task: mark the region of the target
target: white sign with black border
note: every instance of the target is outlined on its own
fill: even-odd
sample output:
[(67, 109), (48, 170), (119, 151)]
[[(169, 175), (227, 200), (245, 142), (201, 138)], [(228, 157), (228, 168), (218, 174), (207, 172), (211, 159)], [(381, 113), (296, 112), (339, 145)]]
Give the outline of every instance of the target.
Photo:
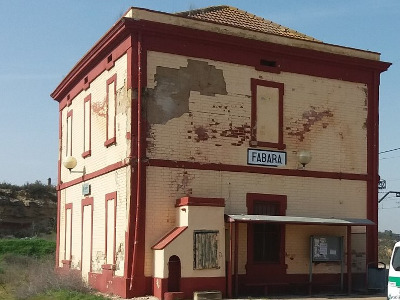
[(248, 149), (247, 158), (247, 164), (250, 165), (272, 166), (276, 167), (278, 166), (282, 166), (286, 165), (287, 161), (286, 152), (278, 151), (265, 150), (253, 149)]

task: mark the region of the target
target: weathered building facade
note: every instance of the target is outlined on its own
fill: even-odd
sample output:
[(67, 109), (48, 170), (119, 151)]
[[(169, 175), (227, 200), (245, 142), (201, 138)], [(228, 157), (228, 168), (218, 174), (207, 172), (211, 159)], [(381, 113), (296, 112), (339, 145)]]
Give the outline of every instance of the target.
[[(220, 6), (178, 14), (169, 14), (137, 8), (130, 9), (73, 68), (51, 95), (59, 104), (59, 153), (57, 269), (79, 271), (89, 284), (102, 291), (128, 297), (153, 294), (161, 298), (181, 292), (187, 298), (193, 291), (219, 290), (226, 295), (255, 292), (293, 283), (313, 287), (340, 282), (344, 272), (344, 285), (350, 288), (365, 275), (367, 264), (377, 261), (378, 110), (380, 74), (390, 66), (380, 61), (378, 53), (326, 44), (284, 27), (231, 7)], [(342, 242), (331, 249), (326, 241), (336, 237)], [(327, 258), (318, 261), (317, 254)]]

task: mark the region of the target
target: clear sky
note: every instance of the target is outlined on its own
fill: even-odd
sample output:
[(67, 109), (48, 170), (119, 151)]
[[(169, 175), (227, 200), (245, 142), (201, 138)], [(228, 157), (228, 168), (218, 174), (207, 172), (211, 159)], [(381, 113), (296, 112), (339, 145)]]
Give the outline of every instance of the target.
[[(57, 175), (58, 121), (58, 104), (50, 98), (50, 94), (75, 64), (93, 45), (122, 15), (129, 7), (134, 6), (167, 12), (174, 12), (224, 4), (234, 6), (316, 38), (324, 42), (382, 53), (381, 59), (393, 63), (389, 70), (381, 75), (380, 100), (380, 151), (400, 148), (399, 124), (400, 120), (400, 105), (398, 88), (400, 84), (400, 0), (394, 0), (258, 0), (245, 1), (233, 0), (139, 0), (135, 1), (121, 0), (117, 1), (103, 0), (16, 0), (10, 1), (0, 0), (0, 182), (20, 184), (37, 180), (44, 182), (50, 177), (55, 184)], [(400, 234), (400, 199), (391, 194), (379, 204), (379, 230), (389, 229)], [(400, 191), (400, 150), (380, 155), (380, 176), (387, 181), (387, 191)]]

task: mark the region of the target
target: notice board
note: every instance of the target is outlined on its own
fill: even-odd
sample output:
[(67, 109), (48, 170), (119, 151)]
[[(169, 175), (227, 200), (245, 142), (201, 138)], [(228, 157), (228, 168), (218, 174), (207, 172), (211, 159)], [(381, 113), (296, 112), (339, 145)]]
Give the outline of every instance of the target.
[(311, 254), (313, 262), (322, 262), (339, 261), (343, 261), (343, 237), (339, 236), (311, 236), (311, 244), (312, 250), (311, 248), (312, 253)]

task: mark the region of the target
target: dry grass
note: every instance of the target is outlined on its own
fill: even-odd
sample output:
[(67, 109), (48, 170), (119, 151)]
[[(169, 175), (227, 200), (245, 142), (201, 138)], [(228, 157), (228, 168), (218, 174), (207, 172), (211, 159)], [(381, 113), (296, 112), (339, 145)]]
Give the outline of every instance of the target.
[(41, 259), (31, 257), (11, 254), (7, 254), (2, 257), (1, 263), (0, 280), (0, 289), (3, 289), (2, 293), (10, 296), (10, 300), (12, 295), (16, 299), (27, 299), (36, 295), (42, 294), (49, 291), (66, 290), (87, 293), (91, 291), (82, 281), (79, 275), (73, 273), (69, 273), (65, 275), (57, 274), (54, 270), (54, 256), (49, 256)]

